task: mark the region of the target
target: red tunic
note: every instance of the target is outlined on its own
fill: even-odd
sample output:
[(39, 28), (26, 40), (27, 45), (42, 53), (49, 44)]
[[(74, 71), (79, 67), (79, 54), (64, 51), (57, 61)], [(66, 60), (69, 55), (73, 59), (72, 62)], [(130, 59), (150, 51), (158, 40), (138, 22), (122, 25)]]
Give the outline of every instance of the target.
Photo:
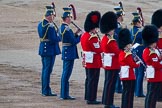
[(127, 78), (121, 78), (121, 80), (135, 80), (136, 79), (134, 71), (134, 67), (135, 68), (139, 67), (139, 64), (135, 64), (137, 63), (133, 60), (132, 53), (128, 52), (127, 53), (122, 50), (121, 49), (119, 56), (119, 62), (121, 66), (129, 66), (129, 77)]
[[(157, 47), (160, 55), (161, 54), (162, 56), (162, 38), (160, 37), (157, 43)], [(162, 62), (162, 57), (161, 60)]]
[(154, 67), (155, 71), (155, 77), (153, 78), (147, 78), (147, 81), (150, 82), (162, 82), (162, 71), (161, 73), (162, 65), (161, 66), (160, 61), (158, 55), (154, 52), (156, 51), (149, 49), (148, 47), (144, 49), (143, 54), (143, 58), (146, 64), (146, 65), (150, 65)]
[(81, 45), (83, 52), (94, 52), (93, 63), (84, 63), (84, 66), (87, 68), (98, 68), (102, 67), (102, 63), (101, 56), (102, 50), (100, 46), (100, 42), (97, 35), (95, 34), (93, 34), (93, 35), (88, 32), (85, 32), (81, 37)]
[(112, 65), (110, 66), (103, 66), (104, 69), (109, 70), (116, 69), (120, 69), (120, 65), (118, 59), (119, 54), (120, 50), (119, 51), (118, 45), (115, 39), (109, 39), (108, 36), (104, 35), (101, 42), (101, 46), (104, 53), (112, 53), (113, 54), (112, 59)]
[[(160, 50), (162, 50), (162, 38), (159, 38), (158, 43), (157, 41), (157, 45)], [(162, 51), (161, 51), (161, 52), (162, 52)]]

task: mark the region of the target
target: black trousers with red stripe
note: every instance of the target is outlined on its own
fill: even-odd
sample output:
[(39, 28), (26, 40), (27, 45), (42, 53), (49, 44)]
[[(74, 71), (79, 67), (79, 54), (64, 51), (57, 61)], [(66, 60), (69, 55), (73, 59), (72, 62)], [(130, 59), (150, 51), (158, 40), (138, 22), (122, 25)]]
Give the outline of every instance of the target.
[(134, 95), (135, 85), (135, 80), (123, 80), (122, 83), (123, 81), (123, 86), (122, 99), (121, 108), (133, 108)]
[(145, 100), (145, 108), (156, 108), (156, 102), (158, 98), (160, 87), (160, 82), (148, 82), (147, 85), (147, 92)]
[(112, 106), (114, 101), (114, 95), (115, 89), (117, 78), (118, 75), (120, 70), (105, 70), (105, 77), (104, 86), (102, 98), (102, 102), (103, 104), (108, 106)]
[(100, 68), (85, 68), (86, 73), (85, 86), (85, 100), (90, 101), (95, 101), (97, 98), (97, 92), (99, 79), (100, 73)]

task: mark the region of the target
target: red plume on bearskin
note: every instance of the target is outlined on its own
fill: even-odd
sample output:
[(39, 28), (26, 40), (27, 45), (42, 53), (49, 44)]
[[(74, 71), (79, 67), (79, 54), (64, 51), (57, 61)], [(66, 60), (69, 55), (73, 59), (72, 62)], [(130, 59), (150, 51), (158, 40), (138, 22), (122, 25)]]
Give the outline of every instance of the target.
[(91, 11), (87, 16), (85, 20), (84, 27), (85, 31), (88, 32), (95, 28), (98, 28), (99, 27), (99, 23), (101, 18), (101, 15), (99, 11)]

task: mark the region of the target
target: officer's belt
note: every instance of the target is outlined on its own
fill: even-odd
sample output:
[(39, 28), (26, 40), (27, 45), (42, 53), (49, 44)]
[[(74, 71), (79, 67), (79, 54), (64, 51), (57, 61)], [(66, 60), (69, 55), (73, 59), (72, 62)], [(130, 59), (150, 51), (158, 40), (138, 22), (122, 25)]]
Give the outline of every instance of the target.
[(50, 39), (46, 39), (40, 38), (40, 41), (43, 42), (48, 42), (49, 40)]
[(73, 44), (69, 43), (62, 43), (62, 46), (71, 46)]

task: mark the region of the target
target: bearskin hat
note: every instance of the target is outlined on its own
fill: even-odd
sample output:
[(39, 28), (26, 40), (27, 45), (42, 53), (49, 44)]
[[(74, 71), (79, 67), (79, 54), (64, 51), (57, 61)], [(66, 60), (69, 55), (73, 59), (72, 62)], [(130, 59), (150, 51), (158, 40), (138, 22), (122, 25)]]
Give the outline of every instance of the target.
[(153, 24), (157, 27), (160, 28), (162, 25), (162, 9), (158, 9), (160, 10), (157, 10), (153, 13), (152, 18), (151, 24)]
[(101, 15), (99, 11), (91, 11), (87, 16), (84, 24), (84, 28), (86, 32), (88, 32), (95, 28), (99, 28), (99, 24), (101, 17)]
[(158, 41), (158, 30), (156, 26), (154, 25), (146, 25), (143, 30), (142, 32), (142, 36), (143, 40), (145, 46), (148, 46), (153, 43)]
[(127, 45), (132, 43), (131, 36), (131, 34), (129, 30), (130, 29), (124, 28), (120, 30), (119, 35), (118, 43), (119, 49), (125, 50), (124, 49), (126, 46)]
[(117, 17), (115, 13), (110, 11), (108, 12), (107, 12), (101, 17), (100, 24), (99, 23), (101, 33), (105, 34), (112, 30), (117, 28)]

